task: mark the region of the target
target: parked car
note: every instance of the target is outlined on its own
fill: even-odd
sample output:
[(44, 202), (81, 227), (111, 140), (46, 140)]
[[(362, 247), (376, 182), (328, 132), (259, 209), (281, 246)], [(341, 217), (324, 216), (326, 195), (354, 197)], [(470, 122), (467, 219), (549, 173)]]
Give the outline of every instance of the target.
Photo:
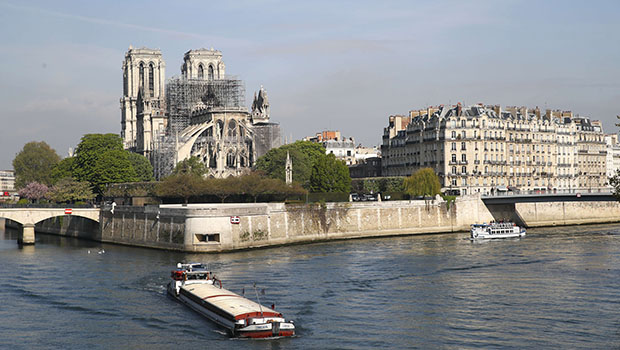
[(377, 197), (375, 195), (371, 194), (366, 194), (362, 196), (362, 201), (377, 201)]

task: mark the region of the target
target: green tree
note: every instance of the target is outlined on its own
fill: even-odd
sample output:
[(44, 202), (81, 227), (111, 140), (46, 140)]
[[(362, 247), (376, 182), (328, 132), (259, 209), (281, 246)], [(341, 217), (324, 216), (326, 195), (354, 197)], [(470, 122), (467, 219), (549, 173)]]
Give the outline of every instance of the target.
[(200, 161), (200, 159), (194, 156), (186, 159), (178, 163), (173, 170), (173, 174), (192, 174), (198, 176), (203, 176), (207, 173), (207, 169), (204, 163)]
[(204, 194), (213, 195), (217, 197), (224, 203), (226, 199), (232, 195), (240, 193), (240, 182), (238, 178), (232, 176), (227, 178), (212, 178), (206, 179), (203, 183), (203, 187), (201, 193)]
[(336, 159), (332, 153), (327, 155), (322, 155), (319, 159), (313, 166), (310, 181), (310, 190), (313, 192), (342, 192), (346, 193), (350, 192), (351, 186), (351, 180), (348, 168), (343, 161)]
[(75, 161), (75, 157), (68, 157), (63, 159), (53, 168), (51, 172), (52, 182), (54, 184), (61, 179), (71, 177), (73, 177), (73, 169)]
[(272, 195), (276, 197), (285, 197), (290, 194), (293, 195), (298, 193), (300, 188), (299, 184), (295, 183), (292, 185), (288, 185), (283, 181), (279, 179), (269, 178), (263, 176), (257, 172), (253, 172), (238, 178), (238, 191), (242, 194), (244, 194), (252, 198), (256, 204), (259, 197), (262, 196)]
[(36, 182), (50, 186), (52, 183), (52, 178), (51, 173), (53, 168), (60, 162), (60, 158), (56, 152), (46, 142), (35, 142), (33, 141), (25, 144), (22, 150), (17, 154), (12, 163), (15, 174), (15, 187), (19, 189), (32, 182)]
[[(612, 193), (615, 198), (620, 201), (620, 169), (616, 169), (615, 174), (611, 177), (609, 177), (609, 185), (612, 186)], [(619, 118), (617, 119), (620, 119), (620, 115)]]
[(440, 193), (441, 187), (438, 176), (437, 176), (432, 168), (424, 168), (419, 170), (418, 170), (404, 180), (405, 193), (407, 193), (410, 197), (423, 196), (434, 196)]
[(265, 173), (269, 177), (279, 179), (285, 181), (285, 167), (287, 152), (289, 152), (293, 168), (293, 180), (299, 183), (306, 189), (310, 188), (310, 177), (312, 173), (312, 167), (319, 159), (325, 155), (325, 148), (321, 145), (317, 143), (306, 141), (296, 141), (295, 143), (289, 144), (270, 150), (265, 155), (258, 159), (255, 168)]
[(89, 182), (79, 182), (72, 178), (68, 177), (59, 180), (51, 189), (47, 196), (50, 199), (58, 203), (73, 203), (77, 201), (85, 201), (92, 200), (95, 196), (91, 189)]
[(131, 153), (124, 150), (112, 150), (104, 152), (99, 158), (97, 162), (94, 166), (90, 181), (89, 181), (94, 187), (97, 193), (102, 193), (106, 184), (110, 183), (133, 182), (137, 181), (137, 176), (129, 158)]
[(120, 136), (113, 134), (87, 134), (82, 137), (81, 141), (76, 150), (73, 168), (73, 174), (78, 181), (85, 181), (90, 183), (95, 193), (102, 194), (105, 189), (105, 184), (109, 183), (124, 182), (132, 182), (137, 180), (136, 172), (129, 158), (129, 152), (124, 150)]
[(275, 188), (270, 188), (270, 184), (267, 179), (261, 176), (255, 172), (249, 173), (251, 174), (244, 175), (239, 178), (239, 192), (247, 195), (253, 198), (254, 202), (256, 203), (259, 196), (272, 192)]
[(129, 152), (129, 160), (133, 167), (136, 177), (136, 181), (152, 181), (154, 178), (153, 174), (154, 174), (152, 165), (147, 158), (137, 153)]
[(363, 187), (365, 191), (365, 192), (372, 193), (376, 193), (380, 192), (380, 185), (377, 179), (365, 179), (363, 183)]
[(174, 174), (167, 177), (155, 187), (155, 192), (158, 197), (167, 198), (182, 198), (187, 205), (190, 197), (201, 195), (204, 187), (204, 182), (201, 177), (190, 174)]

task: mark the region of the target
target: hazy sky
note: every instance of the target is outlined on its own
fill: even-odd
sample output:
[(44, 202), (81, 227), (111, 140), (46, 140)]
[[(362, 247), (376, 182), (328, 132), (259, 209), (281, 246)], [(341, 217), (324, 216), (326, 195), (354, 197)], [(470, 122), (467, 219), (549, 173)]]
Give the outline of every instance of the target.
[(297, 139), (325, 129), (337, 130), (367, 146), (379, 144), (388, 116), (427, 106), (460, 102), (467, 104), (481, 103), (561, 109), (603, 120), (606, 133), (616, 132), (615, 117), (620, 111), (620, 1), (315, 1), (34, 1), (0, 0), (0, 98), (2, 127), (0, 169), (10, 169), (15, 154), (29, 141), (47, 141), (63, 158), (85, 133), (120, 133), (119, 99), (122, 93), (122, 62), (129, 45), (162, 49), (167, 77), (178, 75), (186, 50), (211, 47), (222, 51), (227, 73), (245, 80), (248, 107), (254, 92), (264, 85), (271, 104), (271, 119), (281, 124), (283, 134)]

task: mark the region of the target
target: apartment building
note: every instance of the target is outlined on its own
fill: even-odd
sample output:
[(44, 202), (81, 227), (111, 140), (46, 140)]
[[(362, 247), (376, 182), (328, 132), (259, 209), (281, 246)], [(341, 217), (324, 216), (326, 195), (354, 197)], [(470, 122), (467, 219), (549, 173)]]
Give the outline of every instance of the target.
[(382, 176), (409, 176), (416, 170), (427, 167), (434, 169), (445, 189), (457, 190), (464, 194), (471, 193), (490, 193), (508, 191), (597, 191), (604, 188), (606, 183), (606, 147), (601, 123), (584, 117), (573, 116), (572, 112), (547, 110), (543, 115), (538, 108), (530, 110), (524, 107), (507, 107), (503, 109), (497, 105), (475, 105), (464, 108), (460, 103), (454, 106), (442, 106), (412, 111), (406, 116), (390, 116), (388, 127), (384, 128), (382, 147)]

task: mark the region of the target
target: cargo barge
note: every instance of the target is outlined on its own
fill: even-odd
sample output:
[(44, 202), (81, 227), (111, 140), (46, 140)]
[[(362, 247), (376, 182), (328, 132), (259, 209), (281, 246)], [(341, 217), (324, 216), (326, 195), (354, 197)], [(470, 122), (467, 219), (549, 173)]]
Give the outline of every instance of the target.
[(217, 279), (210, 271), (201, 264), (197, 263), (183, 264), (179, 263), (171, 275), (172, 280), (168, 285), (167, 291), (173, 297), (214, 322), (228, 329), (231, 335), (235, 337), (252, 338), (267, 338), (290, 337), (295, 335), (295, 326), (293, 321), (286, 321), (282, 314), (274, 309), (260, 304), (224, 288), (221, 280)]

